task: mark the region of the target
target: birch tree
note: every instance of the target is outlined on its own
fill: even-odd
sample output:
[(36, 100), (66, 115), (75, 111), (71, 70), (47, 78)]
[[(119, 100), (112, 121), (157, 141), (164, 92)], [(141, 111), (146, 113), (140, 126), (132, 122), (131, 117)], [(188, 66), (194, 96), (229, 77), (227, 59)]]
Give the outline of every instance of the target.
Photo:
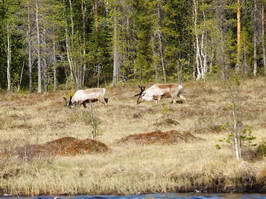
[(266, 49), (265, 44), (265, 5), (266, 4), (262, 3), (261, 14), (261, 25), (262, 29), (261, 27), (262, 32), (261, 33), (262, 47), (263, 59), (264, 71), (264, 75), (266, 75), (266, 51), (265, 47)]
[[(196, 78), (197, 80), (201, 79), (205, 79), (206, 74), (208, 71), (208, 57), (206, 48), (207, 42), (207, 38), (206, 40), (207, 34), (207, 26), (205, 25), (206, 21), (205, 16), (205, 12), (206, 11), (202, 10), (202, 22), (200, 23), (199, 20), (199, 4), (198, 0), (193, 0), (193, 7), (194, 13), (193, 11), (194, 23), (194, 35), (195, 39), (194, 43), (195, 53), (195, 59), (197, 76)], [(199, 25), (201, 24), (202, 28), (200, 30)]]
[(196, 69), (197, 75), (196, 79), (198, 80), (203, 78), (204, 75), (201, 73), (203, 72), (202, 59), (200, 55), (200, 48), (198, 32), (198, 27), (197, 29), (198, 23), (198, 2), (197, 0), (193, 0), (193, 4), (194, 12), (193, 11), (194, 17), (194, 31), (195, 41), (194, 45), (195, 51), (195, 55)]
[(10, 31), (8, 21), (6, 25), (7, 41), (7, 91), (11, 91), (11, 76), (10, 71), (11, 65), (10, 67), (11, 63), (11, 46), (10, 33), (11, 35)]
[(17, 3), (16, 1), (12, 1), (8, 0), (9, 1), (3, 1), (2, 4), (3, 13), (5, 18), (4, 22), (4, 26), (2, 26), (6, 29), (4, 30), (6, 41), (5, 40), (6, 61), (6, 73), (7, 87), (7, 91), (11, 91), (12, 83), (11, 78), (12, 52), (12, 35), (15, 30), (16, 22), (16, 15), (13, 14), (17, 12), (16, 2)]
[(257, 28), (258, 30), (257, 19), (257, 0), (254, 0), (253, 17), (253, 75), (256, 76), (257, 74), (257, 42), (258, 32)]
[(41, 60), (41, 54), (40, 37), (39, 20), (39, 1), (37, 0), (35, 0), (35, 16), (36, 28), (37, 44), (37, 57), (38, 73), (38, 93), (41, 93), (42, 91), (42, 77)]
[(28, 67), (29, 73), (28, 71), (29, 81), (29, 91), (32, 92), (32, 45), (31, 36), (32, 32), (31, 11), (32, 7), (31, 6), (31, 0), (28, 0), (27, 3), (27, 35), (26, 35), (28, 55)]
[(115, 85), (117, 84), (119, 80), (120, 62), (119, 42), (118, 39), (119, 41), (118, 25), (119, 27), (118, 20), (118, 16), (115, 15), (117, 14), (114, 14), (113, 19), (113, 25), (114, 29), (113, 38), (113, 71), (113, 77), (112, 84)]

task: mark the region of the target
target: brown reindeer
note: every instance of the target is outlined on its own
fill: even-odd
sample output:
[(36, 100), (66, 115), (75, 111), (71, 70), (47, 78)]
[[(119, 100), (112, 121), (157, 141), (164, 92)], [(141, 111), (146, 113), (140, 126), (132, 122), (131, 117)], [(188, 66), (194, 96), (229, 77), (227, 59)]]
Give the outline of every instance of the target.
[(139, 96), (137, 100), (137, 104), (139, 104), (144, 101), (153, 101), (153, 99), (157, 103), (163, 98), (172, 98), (172, 102), (175, 103), (177, 102), (177, 98), (180, 98), (182, 102), (185, 101), (185, 97), (182, 95), (184, 90), (182, 85), (175, 84), (171, 83), (168, 84), (155, 84), (150, 87), (149, 87), (146, 91), (144, 86), (139, 86), (140, 90), (140, 93), (139, 93), (134, 96)]

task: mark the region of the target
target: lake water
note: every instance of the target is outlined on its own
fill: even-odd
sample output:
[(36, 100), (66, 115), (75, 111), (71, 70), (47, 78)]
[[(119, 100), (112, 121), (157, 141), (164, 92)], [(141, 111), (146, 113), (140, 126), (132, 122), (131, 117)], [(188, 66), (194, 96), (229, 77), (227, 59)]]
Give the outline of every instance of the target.
[(0, 197), (0, 199), (11, 199), (15, 198), (28, 199), (266, 199), (266, 194), (195, 194), (182, 194), (172, 193), (169, 193), (165, 194), (154, 194), (134, 195), (121, 196), (109, 195), (96, 195), (86, 196), (88, 195), (81, 196), (61, 197), (62, 196), (56, 197), (49, 196), (29, 197)]

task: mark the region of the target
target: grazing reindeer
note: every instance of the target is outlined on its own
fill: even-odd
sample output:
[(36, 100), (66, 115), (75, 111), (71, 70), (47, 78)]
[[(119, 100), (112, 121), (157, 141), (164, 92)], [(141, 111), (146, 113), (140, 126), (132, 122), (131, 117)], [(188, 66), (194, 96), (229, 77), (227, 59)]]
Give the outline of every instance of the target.
[(173, 84), (155, 84), (146, 90), (144, 86), (139, 86), (140, 90), (141, 89), (140, 93), (139, 93), (134, 96), (139, 96), (137, 100), (137, 104), (139, 104), (144, 101), (150, 101), (155, 100), (157, 104), (162, 98), (172, 98), (172, 102), (175, 103), (176, 103), (178, 97), (183, 101), (181, 102), (185, 101), (185, 97), (182, 95), (184, 90), (182, 85), (175, 84), (171, 83)]
[(81, 90), (77, 90), (74, 95), (75, 96), (70, 96), (70, 99), (68, 100), (64, 97), (63, 97), (66, 103), (66, 106), (73, 107), (74, 105), (81, 104), (86, 108), (86, 103), (91, 103), (99, 101), (100, 102), (104, 104), (107, 104), (108, 102), (108, 98), (104, 98), (105, 92), (106, 94), (106, 89), (104, 88), (90, 88), (92, 89)]

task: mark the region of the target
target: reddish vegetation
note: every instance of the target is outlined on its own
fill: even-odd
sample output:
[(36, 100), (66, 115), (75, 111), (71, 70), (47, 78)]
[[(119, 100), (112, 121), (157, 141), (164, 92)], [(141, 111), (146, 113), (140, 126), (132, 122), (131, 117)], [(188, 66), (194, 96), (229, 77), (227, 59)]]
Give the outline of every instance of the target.
[[(265, 168), (257, 174), (257, 178), (262, 182), (266, 182), (266, 168)], [(266, 189), (266, 184), (265, 187)]]
[(170, 130), (172, 131), (161, 132), (163, 131), (155, 131), (147, 133), (137, 134), (128, 136), (119, 140), (118, 142), (121, 143), (127, 143), (146, 144), (173, 144), (183, 142), (191, 142), (199, 140), (202, 140), (202, 138), (195, 137), (195, 136), (188, 132), (182, 134), (175, 130)]
[(54, 155), (74, 155), (92, 153), (103, 152), (107, 152), (108, 148), (105, 144), (95, 140), (89, 139), (81, 140), (71, 137), (64, 137), (59, 139), (45, 143), (46, 144), (34, 145), (30, 145), (22, 148), (22, 149), (16, 151), (21, 151), (21, 153), (27, 152), (33, 155), (41, 154)]

